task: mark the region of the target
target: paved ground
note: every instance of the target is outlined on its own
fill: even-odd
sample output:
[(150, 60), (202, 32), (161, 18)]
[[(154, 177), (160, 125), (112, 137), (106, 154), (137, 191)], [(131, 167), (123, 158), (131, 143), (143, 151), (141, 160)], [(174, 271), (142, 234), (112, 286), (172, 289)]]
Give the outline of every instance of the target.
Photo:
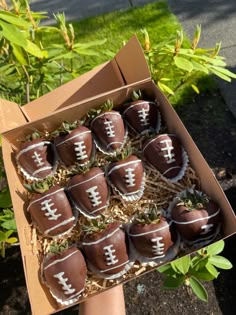
[[(236, 0), (167, 0), (172, 10), (178, 17), (188, 35), (192, 36), (195, 27), (198, 23), (202, 25), (202, 36), (201, 45), (207, 47), (211, 47), (217, 42), (222, 41), (222, 49), (221, 54), (225, 56), (230, 69), (236, 72)], [(52, 20), (52, 16), (53, 12), (64, 12), (68, 20), (73, 20), (117, 10), (129, 8), (132, 5), (143, 5), (150, 2), (154, 2), (154, 0), (72, 0), (68, 1), (62, 0), (31, 0), (31, 8), (36, 11), (46, 11), (50, 14), (49, 24)], [(236, 118), (236, 79), (230, 84), (220, 80), (219, 86), (227, 104)]]

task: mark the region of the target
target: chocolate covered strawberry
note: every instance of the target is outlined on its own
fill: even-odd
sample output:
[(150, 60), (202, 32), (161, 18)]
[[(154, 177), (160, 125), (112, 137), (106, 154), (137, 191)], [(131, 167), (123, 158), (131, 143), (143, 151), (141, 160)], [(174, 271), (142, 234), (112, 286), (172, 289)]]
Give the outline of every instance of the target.
[(169, 179), (172, 179), (178, 176), (183, 167), (184, 162), (183, 159), (183, 150), (182, 146), (180, 142), (176, 136), (172, 134), (162, 134), (148, 140), (144, 143), (143, 152), (144, 156), (148, 162), (154, 166), (162, 175)]
[(29, 203), (27, 210), (30, 214), (33, 221), (40, 232), (47, 236), (52, 237), (59, 236), (69, 232), (75, 224), (76, 219), (73, 214), (71, 206), (63, 188), (57, 185), (53, 186), (50, 189), (48, 185), (45, 181), (45, 183), (37, 183), (31, 186), (31, 192), (35, 192)]
[(20, 171), (26, 179), (35, 180), (40, 180), (52, 175), (55, 171), (56, 167), (56, 156), (54, 148), (52, 143), (41, 138), (37, 138), (30, 141), (28, 141), (22, 144), (21, 147), (16, 156), (16, 160), (18, 167)]
[(129, 236), (136, 250), (141, 256), (152, 259), (163, 258), (168, 250), (174, 243), (176, 239), (176, 235), (171, 228), (171, 222), (168, 222), (155, 208), (148, 211), (140, 213), (135, 219), (131, 225), (129, 231)]
[(215, 235), (219, 227), (221, 219), (221, 210), (217, 204), (206, 195), (198, 191), (190, 190), (185, 192), (184, 192), (182, 197), (176, 198), (176, 201), (171, 211), (171, 217), (175, 224), (176, 229), (185, 240), (190, 241), (203, 240)]
[(93, 149), (93, 144), (92, 133), (87, 127), (83, 126), (79, 126), (77, 122), (73, 123), (64, 122), (61, 127), (61, 128), (54, 132), (54, 134), (58, 134), (54, 140), (55, 147), (60, 159), (66, 166), (70, 166), (76, 164), (80, 165), (84, 165), (88, 163), (92, 157)]
[(82, 241), (83, 249), (89, 267), (92, 271), (105, 278), (111, 276), (118, 277), (125, 272), (127, 264), (129, 263), (128, 251), (126, 245), (126, 235), (119, 222), (114, 222), (107, 225), (102, 223), (96, 223), (85, 236)]
[(104, 212), (107, 207), (109, 203), (109, 192), (104, 173), (101, 169), (97, 167), (93, 167), (88, 171), (84, 173), (73, 176), (69, 181), (68, 186), (68, 190), (69, 194), (73, 201), (77, 209), (84, 215), (88, 217), (95, 217), (99, 215)]
[(142, 162), (137, 156), (131, 154), (131, 156), (110, 164), (107, 170), (107, 176), (109, 184), (113, 187), (115, 191), (121, 195), (124, 200), (130, 201), (134, 201), (139, 199), (143, 194), (144, 188), (144, 184), (145, 176), (143, 167)]
[(152, 131), (159, 132), (161, 122), (160, 113), (156, 103), (151, 101), (144, 100), (142, 97), (141, 91), (136, 92), (134, 91), (132, 97), (133, 101), (129, 103), (124, 105), (122, 109), (122, 114), (129, 127), (137, 133), (140, 134)]
[(125, 143), (126, 139), (126, 132), (124, 124), (122, 117), (118, 111), (112, 110), (112, 102), (108, 101), (97, 113), (91, 113), (95, 115), (90, 124), (91, 129), (93, 132), (96, 144), (99, 150), (103, 152), (104, 154), (113, 155), (118, 151), (121, 150)]
[(58, 254), (52, 254), (44, 258), (42, 269), (42, 274), (43, 280), (46, 285), (49, 289), (51, 294), (56, 300), (58, 302), (63, 305), (68, 305), (73, 303), (77, 301), (81, 296), (84, 289), (86, 277), (87, 270), (85, 261), (83, 256), (81, 252), (75, 247), (71, 247)]

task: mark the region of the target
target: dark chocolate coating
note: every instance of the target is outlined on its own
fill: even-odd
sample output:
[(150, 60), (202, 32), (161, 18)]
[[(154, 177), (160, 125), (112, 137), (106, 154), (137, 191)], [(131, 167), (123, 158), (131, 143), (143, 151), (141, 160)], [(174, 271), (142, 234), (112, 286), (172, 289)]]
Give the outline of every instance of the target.
[[(194, 241), (200, 238), (206, 238), (212, 234), (214, 234), (220, 222), (221, 218), (221, 213), (216, 214), (219, 209), (216, 203), (211, 200), (205, 209), (198, 210), (196, 209), (189, 211), (187, 209), (184, 205), (176, 205), (172, 210), (171, 214), (173, 221), (174, 219), (176, 229), (180, 234), (185, 239), (189, 241)], [(207, 217), (212, 216), (209, 218)]]
[(156, 130), (159, 123), (159, 110), (157, 106), (154, 102), (142, 100), (138, 100), (136, 101), (135, 101), (125, 105), (122, 110), (124, 119), (125, 119), (130, 127), (138, 133), (143, 133), (143, 132), (152, 130)]
[[(149, 224), (133, 223), (129, 230), (129, 235), (132, 242), (134, 246), (138, 253), (145, 257), (151, 258), (156, 257), (156, 258), (160, 257), (164, 257), (168, 249), (174, 244), (176, 236), (171, 229), (171, 227), (164, 217), (162, 217), (159, 223)], [(154, 246), (159, 246), (157, 247)]]
[(16, 158), (18, 165), (24, 169), (30, 176), (41, 179), (45, 178), (52, 174), (53, 168), (55, 161), (55, 156), (53, 148), (52, 143), (48, 143), (41, 139), (36, 139), (31, 141), (23, 143), (20, 150), (17, 155)]
[(61, 161), (67, 166), (73, 165), (77, 163), (81, 165), (86, 164), (90, 160), (93, 149), (93, 141), (91, 131), (87, 128), (83, 126), (79, 126), (79, 127), (75, 129), (68, 134), (59, 136), (54, 139), (56, 150), (59, 156)]
[[(48, 259), (46, 259), (43, 265), (43, 275), (47, 285), (50, 290), (52, 295), (64, 302), (71, 300), (75, 295), (84, 289), (85, 282), (87, 270), (85, 261), (83, 256), (77, 248), (73, 247), (64, 251), (60, 254), (54, 255)], [(77, 298), (80, 296), (77, 294)]]
[(152, 139), (145, 142), (143, 148), (143, 152), (144, 156), (149, 163), (153, 165), (156, 169), (160, 171), (161, 174), (167, 178), (171, 179), (178, 175), (181, 169), (183, 164), (182, 153), (182, 147), (177, 137), (174, 135), (162, 134), (164, 135), (159, 135)]
[(69, 181), (68, 186), (69, 195), (70, 195), (72, 199), (78, 207), (81, 212), (89, 215), (90, 216), (96, 216), (102, 213), (106, 209), (108, 202), (109, 193), (105, 177), (103, 172), (99, 167), (94, 167), (86, 173), (73, 176)]
[(119, 112), (111, 110), (113, 111), (104, 112), (95, 117), (91, 123), (90, 127), (94, 134), (97, 142), (100, 147), (106, 152), (112, 152), (122, 147), (125, 140), (125, 129), (123, 120)]
[(35, 194), (32, 198), (28, 207), (28, 210), (31, 216), (32, 220), (37, 226), (40, 232), (48, 236), (56, 236), (66, 232), (75, 225), (75, 219), (73, 215), (71, 207), (63, 188), (57, 185), (51, 188), (47, 191), (41, 194)]
[[(90, 235), (91, 234), (86, 235), (82, 241), (83, 248), (87, 261), (97, 270), (105, 274), (110, 275), (116, 274), (123, 271), (129, 259), (126, 244), (126, 236), (124, 231), (119, 228), (120, 223), (115, 222), (108, 225), (106, 229), (99, 233), (94, 234)], [(96, 244), (92, 243), (96, 242)], [(113, 234), (110, 236), (108, 235)]]
[[(121, 193), (125, 195), (130, 193), (134, 193), (140, 190), (144, 173), (143, 167), (142, 163), (140, 159), (134, 155), (131, 155), (131, 156), (124, 160), (119, 161), (111, 164), (109, 165), (107, 173), (109, 180), (120, 192)], [(130, 180), (129, 178), (130, 175)]]

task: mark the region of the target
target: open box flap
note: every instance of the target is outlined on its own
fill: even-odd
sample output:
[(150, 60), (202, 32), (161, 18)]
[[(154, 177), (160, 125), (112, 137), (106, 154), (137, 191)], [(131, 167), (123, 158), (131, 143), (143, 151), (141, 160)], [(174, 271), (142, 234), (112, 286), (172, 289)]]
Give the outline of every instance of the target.
[(26, 122), (26, 119), (21, 109), (18, 104), (2, 99), (0, 99), (0, 133), (3, 133), (19, 126)]

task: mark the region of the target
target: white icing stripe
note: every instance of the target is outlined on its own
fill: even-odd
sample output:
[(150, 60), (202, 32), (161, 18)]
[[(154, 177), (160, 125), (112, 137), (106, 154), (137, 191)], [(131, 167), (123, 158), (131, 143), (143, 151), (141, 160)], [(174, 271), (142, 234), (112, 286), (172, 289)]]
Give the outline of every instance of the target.
[(52, 167), (50, 166), (46, 166), (44, 167), (43, 167), (39, 169), (32, 173), (32, 176), (36, 176), (35, 175), (46, 170), (50, 170), (48, 169), (52, 170)]
[[(220, 211), (220, 207), (218, 210), (218, 211), (211, 215), (207, 216), (206, 217), (193, 220), (186, 222), (177, 221), (173, 220), (174, 223), (179, 224), (184, 224), (182, 225), (186, 224), (184, 225), (188, 224), (193, 223), (204, 220), (209, 219), (216, 216)], [(200, 209), (199, 211), (201, 211)]]
[(49, 198), (48, 197), (53, 195), (59, 192), (64, 190), (64, 188), (61, 188), (57, 190), (56, 191), (46, 195), (37, 199), (36, 199), (30, 203), (27, 209), (28, 212), (29, 209), (34, 203), (39, 201), (45, 198)]
[(58, 259), (54, 261), (50, 264), (43, 269), (45, 270), (58, 263), (63, 261), (67, 259), (73, 255), (77, 253), (77, 251), (75, 251), (71, 253), (64, 257), (60, 259)]
[(65, 301), (67, 301), (71, 299), (77, 297), (75, 296), (82, 295), (80, 294), (84, 291), (84, 287), (83, 289), (76, 293), (68, 297)]
[(162, 134), (164, 135), (160, 135), (152, 139), (147, 143), (143, 149), (143, 153), (147, 147), (154, 141), (159, 138), (165, 136), (170, 137), (171, 136), (176, 137), (176, 135), (172, 134)]
[(154, 102), (144, 101), (142, 102), (140, 102), (136, 104), (131, 105), (126, 109), (124, 110), (123, 114), (124, 114), (132, 108), (136, 106), (139, 106), (145, 104), (149, 104), (147, 105), (151, 104), (156, 105)]
[(16, 155), (16, 159), (20, 159), (19, 158), (22, 154), (27, 152), (30, 151), (30, 150), (43, 145), (46, 144), (51, 144), (51, 142), (47, 141), (42, 141), (36, 144), (29, 145), (29, 146), (23, 149)]
[(129, 232), (129, 235), (133, 237), (137, 237), (140, 236), (145, 235), (159, 231), (164, 229), (169, 228), (172, 223), (171, 221), (170, 224), (161, 228), (153, 230), (146, 232), (145, 232), (138, 234), (130, 234)]
[(164, 175), (170, 171), (170, 170), (177, 169), (181, 169), (181, 166), (177, 166), (169, 168), (163, 173), (161, 174)]
[(142, 161), (139, 159), (137, 160), (128, 162), (117, 165), (112, 168), (111, 169), (108, 173), (109, 176), (113, 171), (118, 169), (124, 166), (130, 165), (135, 163), (139, 163)]
[(88, 182), (101, 175), (105, 176), (104, 175), (103, 171), (102, 173), (97, 174), (90, 178), (86, 180), (81, 182), (68, 187), (68, 190), (72, 189), (72, 188), (82, 184)]
[(114, 267), (109, 268), (104, 270), (100, 270), (101, 273), (104, 273), (111, 270), (116, 269), (130, 262), (129, 261), (128, 259), (127, 261), (121, 264)]
[(45, 231), (44, 230), (44, 234), (47, 234), (52, 231), (59, 227), (67, 224), (70, 223), (70, 222), (75, 220), (75, 217), (72, 217), (68, 219), (63, 221), (63, 222), (60, 223), (56, 225)]
[(106, 205), (99, 208), (91, 212), (88, 212), (88, 214), (91, 213), (92, 213), (92, 214), (97, 212), (101, 210), (102, 209), (103, 209), (107, 207), (107, 203)]
[(112, 111), (108, 111), (106, 112), (105, 112), (101, 114), (94, 118), (92, 122), (91, 121), (91, 126), (93, 124), (96, 119), (108, 114), (112, 115), (116, 115), (120, 117), (122, 116), (117, 112), (115, 111), (110, 112)]
[(119, 226), (117, 229), (116, 229), (111, 233), (107, 235), (102, 238), (97, 240), (98, 241), (90, 242), (82, 242), (82, 245), (87, 246), (94, 245), (99, 243), (115, 234), (116, 232), (120, 230)]
[(58, 146), (59, 146), (65, 143), (70, 140), (85, 134), (90, 133), (92, 132), (89, 130), (87, 131), (85, 131), (73, 136), (68, 138), (68, 139), (62, 141), (55, 145)]
[(123, 142), (115, 141), (110, 143), (109, 143), (106, 148), (108, 149), (112, 144), (121, 144), (122, 146)]

